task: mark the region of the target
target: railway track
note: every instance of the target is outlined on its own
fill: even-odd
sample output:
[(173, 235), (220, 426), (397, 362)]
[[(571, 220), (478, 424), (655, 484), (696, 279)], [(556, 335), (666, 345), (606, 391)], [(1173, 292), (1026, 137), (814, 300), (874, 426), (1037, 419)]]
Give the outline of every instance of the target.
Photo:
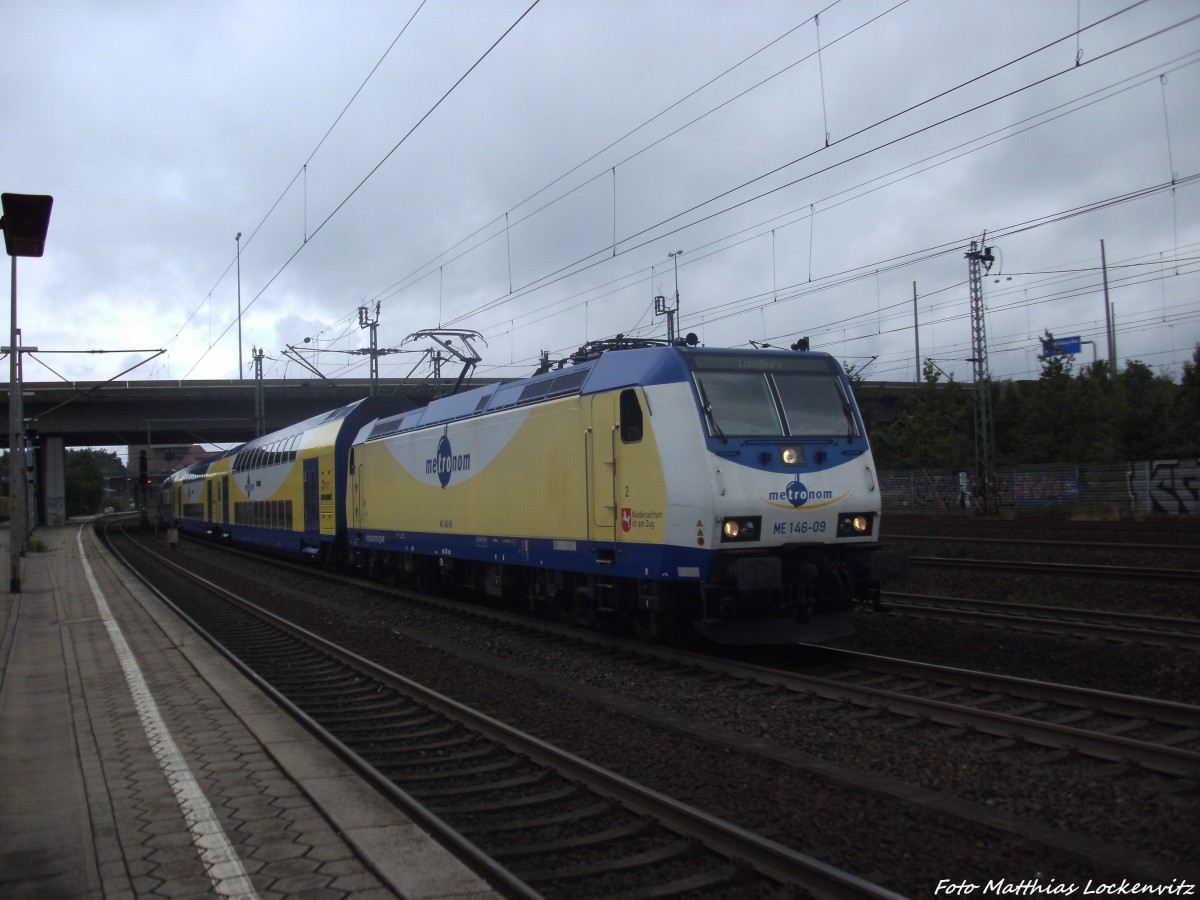
[(1142, 541), (1125, 541), (1121, 542), (1053, 539), (1040, 539), (1036, 537), (1006, 537), (956, 534), (952, 536), (944, 535), (911, 533), (900, 531), (881, 535), (881, 541), (898, 541), (908, 543), (934, 543), (962, 545), (1005, 547), (1030, 547), (1053, 552), (1068, 550), (1077, 550), (1103, 554), (1114, 554), (1132, 552), (1159, 554), (1195, 554), (1198, 548), (1195, 544), (1157, 543)]
[(215, 646), (368, 779), (508, 896), (576, 897), (618, 895), (760, 897), (802, 890), (821, 897), (895, 897), (887, 890), (634, 783), (395, 674), (191, 573), (135, 542), (141, 554), (137, 566), (113, 547), (131, 568), (157, 568), (154, 580), (187, 585), (181, 600), (166, 600)]
[(1179, 583), (1200, 583), (1200, 570), (1070, 563), (1036, 562), (936, 557), (914, 557), (909, 558), (910, 567), (920, 567), (1025, 574), (1043, 576), (1096, 578)]
[(1189, 779), (1200, 778), (1200, 707), (1186, 704), (916, 662), (812, 645), (806, 650), (823, 664), (819, 670), (798, 672), (721, 659), (667, 648), (643, 647), (620, 641), (613, 645), (625, 651), (706, 674), (717, 674), (741, 683), (814, 697), (875, 712), (886, 712), (922, 722), (930, 722), (1000, 738), (1006, 748), (1010, 741), (1057, 749), (1067, 754), (1087, 756)]
[(828, 698), (879, 709), (1076, 754), (1086, 755), (1186, 778), (1200, 777), (1200, 707), (1172, 702), (862, 654), (853, 651), (813, 647), (825, 656), (831, 667), (820, 677), (804, 675), (796, 686)]
[[(1113, 762), (1129, 764), (1176, 777), (1200, 778), (1200, 707), (1166, 701), (872, 655), (808, 644), (808, 660), (819, 658), (826, 664), (821, 673), (777, 669), (619, 638), (448, 599), (400, 591), (405, 596), (436, 607), (520, 629), (567, 637), (573, 641), (697, 672), (699, 677), (719, 676), (746, 683), (928, 722)], [(375, 583), (355, 581), (374, 590), (385, 590)]]
[(1033, 605), (997, 601), (884, 592), (880, 612), (1041, 633), (1059, 634), (1200, 651), (1200, 620), (1052, 606)]
[[(263, 562), (264, 570), (227, 562), (230, 549), (197, 543), (184, 555), (220, 580), (233, 573), (240, 590), (303, 618), (319, 631), (340, 624), (347, 641), (365, 641), (403, 668), (445, 673), (432, 678), (527, 727), (637, 778), (800, 849), (819, 848), (820, 855), (874, 880), (922, 894), (942, 869), (916, 874), (912, 864), (932, 844), (962, 860), (981, 852), (989, 861), (963, 870), (989, 873), (994, 853), (1036, 858), (1064, 873), (1081, 864), (1089, 877), (1100, 871), (1159, 880), (1179, 873), (1165, 849), (1190, 842), (1162, 823), (1193, 781), (1137, 769), (1128, 756), (1071, 749), (1041, 740), (1015, 737), (1000, 719), (990, 729), (951, 724), (919, 710), (892, 712), (872, 699), (860, 703), (837, 695), (849, 689), (837, 672), (859, 679), (864, 661), (838, 667), (828, 655), (823, 670), (813, 671), (810, 650), (800, 672), (767, 669), (765, 679), (735, 661), (655, 647), (454, 600), (411, 593), (302, 566)], [(1136, 826), (1154, 837), (1131, 841), (1129, 819), (1108, 812), (1113, 791), (1099, 786), (1118, 772), (1129, 809), (1159, 811)], [(1075, 707), (1062, 713), (1088, 720), (1081, 730), (1129, 727), (1131, 720)], [(779, 679), (807, 675), (833, 682), (828, 695), (781, 686)], [(825, 835), (836, 834), (839, 815), (860, 823), (853, 853)], [(816, 804), (812, 813), (781, 819), (775, 807), (783, 797)], [(1007, 694), (984, 707), (1004, 713), (1038, 702)], [(1138, 738), (1178, 738), (1187, 728), (1163, 726)], [(881, 822), (907, 821), (904, 836), (867, 824), (882, 815)], [(980, 791), (1000, 765), (1010, 783)], [(879, 864), (881, 847), (891, 860), (904, 851), (899, 867)], [(764, 795), (751, 773), (777, 787)], [(933, 770), (936, 778), (911, 780), (909, 773)], [(1091, 825), (1059, 813), (1077, 810)], [(918, 680), (910, 675), (895, 679), (892, 686)]]
[(1194, 516), (1157, 517), (1139, 521), (1104, 521), (1070, 520), (1034, 517), (1002, 518), (973, 515), (910, 515), (884, 508), (884, 538), (907, 537), (944, 531), (946, 536), (956, 537), (965, 533), (977, 536), (1015, 536), (1026, 539), (1033, 535), (1037, 539), (1102, 540), (1117, 543), (1136, 542), (1172, 544), (1181, 542), (1200, 545), (1200, 524)]

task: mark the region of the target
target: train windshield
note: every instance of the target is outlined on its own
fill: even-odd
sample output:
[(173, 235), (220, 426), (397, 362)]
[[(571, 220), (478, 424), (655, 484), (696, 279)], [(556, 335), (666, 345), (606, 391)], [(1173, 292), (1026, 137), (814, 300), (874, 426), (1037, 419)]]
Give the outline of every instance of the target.
[(860, 432), (849, 399), (832, 361), (825, 357), (779, 357), (721, 355), (692, 357), (690, 361), (710, 434), (717, 437), (856, 437)]

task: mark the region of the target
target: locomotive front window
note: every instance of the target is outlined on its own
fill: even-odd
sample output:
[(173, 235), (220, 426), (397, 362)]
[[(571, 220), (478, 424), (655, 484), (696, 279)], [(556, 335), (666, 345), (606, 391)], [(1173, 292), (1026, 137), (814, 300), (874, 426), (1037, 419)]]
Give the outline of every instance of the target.
[(852, 437), (858, 435), (858, 429), (840, 381), (831, 375), (814, 375), (790, 373), (776, 373), (774, 379), (784, 408), (790, 434), (794, 436), (833, 436)]
[(772, 396), (766, 375), (762, 372), (707, 371), (695, 373), (696, 379), (711, 429), (721, 436), (779, 436), (784, 434), (777, 407)]
[(710, 435), (724, 439), (730, 437), (857, 437), (860, 433), (850, 400), (834, 363), (829, 358), (803, 355), (768, 358), (760, 356), (721, 355), (708, 357), (694, 357), (691, 361), (696, 387)]

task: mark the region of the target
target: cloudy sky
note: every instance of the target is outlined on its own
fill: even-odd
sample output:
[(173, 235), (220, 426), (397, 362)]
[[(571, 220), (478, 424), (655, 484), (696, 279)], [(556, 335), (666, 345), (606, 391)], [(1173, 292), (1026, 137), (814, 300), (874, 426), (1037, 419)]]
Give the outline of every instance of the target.
[(1106, 355), (1100, 242), (1104, 240), (1120, 360), (1135, 358), (1175, 376), (1200, 338), (1200, 7), (1192, 0), (1021, 0), (987, 5), (949, 0), (729, 1), (710, 0), (269, 0), (187, 2), (48, 0), (0, 4), (0, 190), (55, 197), (45, 257), (19, 261), (20, 322), (24, 343), (41, 348), (25, 369), (28, 381), (108, 379), (165, 349), (126, 378), (249, 378), (252, 347), (263, 348), (268, 378), (306, 375), (284, 352), (290, 345), (328, 376), (367, 373), (360, 306), (378, 328), (384, 375), (424, 374), (422, 329), (478, 331), (479, 377), (529, 374), (544, 350), (556, 358), (613, 333), (665, 337), (654, 295), (680, 295), (679, 329), (715, 346), (786, 345), (802, 335), (875, 380), (914, 380), (918, 352), (961, 380), (971, 380), (967, 247), (985, 234), (996, 260), (984, 283), (992, 377), (1036, 378), (1039, 334), (1082, 337), (1081, 364)]

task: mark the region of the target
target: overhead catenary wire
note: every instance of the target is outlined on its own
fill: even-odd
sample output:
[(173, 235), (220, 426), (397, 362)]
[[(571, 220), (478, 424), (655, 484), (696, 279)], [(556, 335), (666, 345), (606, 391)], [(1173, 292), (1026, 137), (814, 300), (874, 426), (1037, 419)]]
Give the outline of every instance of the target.
[[(921, 160), (903, 165), (851, 188), (845, 188), (809, 205), (803, 215), (794, 216), (799, 210), (782, 214), (758, 225), (750, 226), (725, 238), (720, 238), (689, 251), (688, 264), (692, 264), (712, 254), (697, 251), (725, 243), (725, 249), (754, 239), (768, 228), (783, 227), (813, 216), (818, 205), (825, 210), (861, 197), (873, 191), (926, 171), (930, 168), (1010, 138), (1022, 132), (1045, 124), (1148, 83), (1156, 79), (1157, 75), (1146, 77), (1149, 70), (1030, 116), (1018, 122), (1004, 125), (986, 134), (960, 143), (954, 147), (931, 154)], [(595, 297), (613, 293), (616, 288), (597, 295), (595, 291), (638, 278), (639, 273), (629, 273), (592, 288), (588, 288), (525, 313), (521, 318), (536, 316), (549, 308), (589, 294)], [(1168, 61), (1166, 72), (1177, 71), (1187, 66), (1195, 65), (1200, 50)], [(729, 245), (729, 238), (739, 235), (751, 235)], [(867, 190), (859, 190), (874, 182), (883, 182)], [(863, 264), (864, 269), (881, 263), (877, 261)], [(839, 196), (843, 197), (836, 203), (828, 202)], [(810, 260), (808, 281), (812, 281)], [(958, 244), (954, 243), (950, 249), (957, 249)], [(894, 174), (900, 177), (889, 180)], [(1160, 66), (1152, 71), (1160, 71)], [(787, 221), (779, 222), (787, 216)]]
[[(904, 164), (888, 172), (825, 196), (802, 208), (793, 210), (690, 249), (685, 265), (692, 265), (715, 254), (741, 245), (765, 234), (812, 217), (817, 206), (826, 211), (926, 171), (1053, 121), (1148, 83), (1157, 77), (1143, 72), (1056, 106), (932, 154), (914, 162)], [(610, 295), (645, 277), (645, 267), (526, 311), (514, 320), (531, 319), (538, 321), (547, 310), (589, 295), (596, 298)], [(1200, 50), (1168, 62), (1170, 72), (1193, 65), (1200, 59)], [(877, 266), (886, 261), (876, 261), (862, 264), (866, 267)], [(812, 282), (810, 257), (808, 282)]]
[[(351, 106), (405, 33), (427, 1), (421, 0), (420, 4), (403, 26), (346, 104), (329, 126), (303, 164), (258, 223), (250, 232), (243, 247), (249, 247), (255, 236), (274, 213), (295, 184), (298, 178), (307, 177), (307, 167), (343, 118)], [(168, 346), (177, 339), (205, 303), (210, 303), (213, 294), (235, 265), (235, 259), (231, 259), (229, 263), (200, 303), (188, 315), (179, 329), (169, 342)], [(307, 222), (305, 222), (304, 233), (307, 242)], [(307, 197), (303, 205), (307, 216)]]
[[(669, 229), (664, 228), (678, 220), (823, 152), (869, 132), (882, 125), (1031, 56), (1070, 39), (1072, 32), (1023, 55), (887, 116), (831, 143), (830, 148), (820, 147), (669, 216), (623, 239), (618, 255), (623, 255), (754, 202), (887, 148), (1074, 71), (1074, 67), (1062, 69), (905, 133), (784, 183), (695, 218)], [(533, 290), (543, 288), (608, 259), (607, 247), (603, 259), (597, 259), (599, 251), (595, 251), (515, 288), (512, 292), (475, 307), (450, 320), (450, 324), (464, 321), (477, 314), (503, 305)], [(1151, 37), (1182, 26), (1200, 18), (1198, 14), (1153, 33), (1129, 41), (1081, 65), (1093, 65), (1114, 54), (1138, 45)], [(1120, 12), (1127, 12), (1148, 1), (1140, 0)], [(1122, 13), (1115, 13), (1088, 27), (1111, 20)]]
[[(810, 221), (810, 226), (812, 223), (812, 218), (811, 218), (813, 214), (818, 211), (818, 209), (812, 205), (810, 205), (809, 210), (809, 215), (808, 217)], [(519, 315), (515, 317), (512, 316), (510, 312), (505, 316), (507, 317), (509, 322), (511, 323), (514, 321), (519, 322), (521, 318), (521, 316)], [(513, 292), (518, 296), (514, 296), (513, 300), (519, 299), (519, 296), (521, 296), (521, 290), (522, 290), (521, 286), (516, 286), (516, 291)], [(546, 286), (547, 282), (531, 282), (530, 285), (533, 285), (538, 287), (542, 287)], [(684, 227), (690, 227), (690, 226), (695, 224), (695, 222), (690, 222)], [(553, 281), (547, 283), (559, 283), (557, 282), (561, 279), (556, 279)], [(584, 257), (583, 260), (588, 261), (590, 261), (590, 257)], [(710, 198), (710, 200), (704, 202), (707, 203), (711, 202), (713, 198)], [(255, 297), (256, 301), (260, 295), (261, 297), (261, 291), (260, 294)], [(461, 321), (461, 319), (455, 319), (451, 321)], [(228, 332), (228, 327), (225, 332), (222, 333), (222, 335)], [(586, 268), (592, 268), (589, 264)], [(1127, 7), (1127, 9), (1131, 9), (1134, 7)], [(1140, 5), (1138, 4), (1134, 4), (1134, 6)], [(636, 249), (632, 247), (628, 249)], [(698, 221), (703, 221), (702, 219), (700, 220), (695, 220)], [(581, 272), (584, 269), (580, 269)], [(359, 186), (361, 187), (361, 182)], [(723, 195), (717, 195), (719, 196), (717, 197), (721, 196)], [(645, 246), (643, 245), (645, 244), (641, 245), (639, 246)], [(268, 287), (269, 285), (271, 283), (268, 283)], [(577, 274), (575, 273), (570, 273), (573, 274)], [(887, 145), (883, 145), (881, 146), (885, 146)], [(368, 175), (369, 179), (370, 175)], [(779, 188), (777, 189), (781, 189), (783, 188)], [(286, 268), (286, 264), (285, 262), (285, 266)], [(531, 290), (533, 289), (535, 288), (531, 288)], [(511, 284), (510, 287), (512, 287)], [(220, 338), (217, 339), (220, 340)], [(1088, 26), (1091, 27), (1093, 26)], [(1115, 52), (1117, 51), (1112, 51)], [(344, 200), (343, 203), (345, 202)], [(289, 261), (290, 263), (290, 258)], [(810, 269), (811, 271), (811, 266)], [(215, 341), (214, 344), (216, 343)]]
[[(513, 287), (508, 295), (508, 296), (515, 300), (519, 298), (532, 290), (544, 287), (551, 283), (555, 283), (561, 279), (561, 277), (555, 277), (551, 280), (547, 280), (546, 276), (543, 276), (543, 278), (529, 283), (527, 285), (520, 287)], [(1075, 32), (1072, 32), (1065, 37), (1044, 45), (1018, 58), (1019, 59), (1027, 58), (1031, 55), (1041, 51), (1049, 47), (1051, 47), (1075, 34)], [(493, 300), (491, 304), (486, 305), (483, 307), (478, 307), (464, 314), (451, 321), (460, 321), (473, 315), (477, 314), (483, 310), (489, 308), (489, 306), (493, 304), (498, 305), (503, 305), (501, 301), (500, 304)], [(576, 260), (575, 267), (573, 270), (570, 266), (564, 268), (568, 274), (576, 274), (581, 270), (580, 263), (589, 263), (593, 257), (587, 257), (582, 260)], [(1116, 16), (1128, 11), (1142, 4), (1138, 3), (1127, 7), (1117, 13), (1115, 13), (1111, 16), (1106, 17), (1098, 22), (1086, 27), (1090, 28), (1094, 27), (1102, 22), (1108, 21)], [(1110, 51), (1110, 54), (1133, 45), (1134, 44), (1146, 39), (1147, 38), (1142, 38), (1135, 41), (1131, 42), (1114, 51)], [(955, 87), (939, 93), (935, 97), (945, 96), (946, 94), (962, 86), (961, 84)], [(906, 111), (900, 111), (899, 113), (895, 113), (880, 121), (888, 121), (895, 118), (899, 115), (901, 115)], [(974, 82), (987, 75), (989, 73), (985, 73), (981, 75), (962, 83), (962, 84), (966, 84)], [(994, 72), (1007, 66), (1013, 64), (1014, 60), (1001, 66), (988, 71), (990, 72)], [(982, 104), (982, 105), (974, 107), (970, 109), (959, 113), (958, 115), (962, 115), (968, 112), (981, 108), (981, 106), (987, 104)], [(1011, 94), (1005, 94), (998, 98), (993, 98), (993, 100), (988, 102), (995, 102), (998, 100), (1011, 95)], [(929, 102), (928, 98), (927, 100), (908, 108), (910, 110), (927, 102)], [(552, 274), (552, 276), (560, 276), (564, 270), (558, 270), (560, 271)], [(873, 124), (864, 129), (860, 130), (860, 132), (856, 132), (856, 134), (876, 126)], [(1062, 71), (1048, 77), (1056, 77), (1059, 75), (1064, 74)], [(810, 215), (815, 212), (815, 207), (810, 206)], [(712, 201), (712, 198), (699, 206), (702, 206)], [(940, 122), (926, 127), (934, 127), (942, 122)], [(1093, 62), (1104, 57), (1097, 57)], [(591, 265), (586, 265), (586, 268), (591, 268)], [(783, 187), (791, 186), (789, 182), (789, 185), (784, 185)], [(1178, 22), (1177, 25), (1170, 27), (1178, 27)], [(1034, 84), (1040, 83), (1042, 82), (1034, 82)], [(871, 148), (871, 150), (877, 149), (879, 148)], [(915, 134), (920, 132), (911, 132)], [(692, 221), (689, 225), (694, 224)], [(513, 317), (509, 317), (511, 321)], [(504, 298), (499, 298), (503, 301)], [(530, 196), (537, 196), (535, 194)], [(942, 120), (943, 122), (947, 120)]]
[[(876, 268), (883, 271), (903, 268), (943, 256), (959, 255), (968, 238), (964, 237), (939, 245), (824, 276), (814, 283), (802, 282), (780, 287), (779, 303), (793, 302), (836, 287), (844, 287), (867, 278), (875, 277)], [(1171, 185), (1165, 183), (1152, 188), (1131, 192), (1023, 222), (989, 231), (998, 239), (1053, 224), (1093, 211), (1106, 208), (1169, 189)], [(705, 308), (702, 313), (709, 324), (735, 318), (759, 309), (770, 292), (727, 301)], [(826, 323), (813, 323), (803, 331), (816, 334), (850, 326), (875, 315), (875, 311), (866, 311)], [(967, 318), (967, 313), (957, 300), (959, 308), (952, 314), (929, 324), (936, 325)], [(960, 287), (966, 282), (959, 281), (947, 287), (925, 292), (927, 297)], [(909, 302), (907, 298), (883, 309), (907, 312)], [(770, 336), (769, 340), (791, 339), (799, 331)], [(1200, 182), (1200, 173), (1189, 177), (1187, 181), (1192, 184)], [(1097, 290), (1093, 287), (1076, 292), (1081, 295)], [(1145, 280), (1150, 281), (1169, 276), (1159, 275)], [(989, 315), (1003, 310), (989, 310)], [(907, 324), (896, 331), (909, 329)], [(1065, 295), (1046, 299), (1063, 299)], [(1117, 281), (1119, 287), (1125, 282)]]
[[(836, 7), (843, 0), (835, 0), (818, 13), (795, 25), (627, 131), (526, 197), (504, 213), (496, 216), (402, 278), (377, 293), (372, 299), (378, 299), (399, 291), (425, 277), (432, 266), (445, 264), (459, 258), (462, 254), (450, 256), (462, 246), (496, 225), (511, 213), (522, 208), (575, 173), (723, 79), (799, 30), (819, 15)], [(718, 109), (740, 98), (808, 58), (809, 54), (699, 116), (690, 120), (609, 167), (615, 180), (615, 168), (627, 163), (638, 155), (666, 140)], [(600, 172), (570, 190), (537, 208), (519, 220), (517, 224), (595, 181), (605, 173)], [(910, 1), (901, 0), (895, 6), (872, 18), (867, 25)], [(498, 237), (497, 233), (485, 238), (484, 243)], [(463, 252), (469, 252), (481, 246), (477, 243)]]
[[(244, 311), (252, 307), (307, 245), (342, 209), (389, 159), (496, 48), (528, 15), (541, 1), (534, 0), (529, 6), (440, 97), (334, 208), (304, 240), (245, 306)], [(217, 339), (213, 341), (184, 377), (190, 375), (212, 349), (234, 326), (235, 322), (227, 326)]]

